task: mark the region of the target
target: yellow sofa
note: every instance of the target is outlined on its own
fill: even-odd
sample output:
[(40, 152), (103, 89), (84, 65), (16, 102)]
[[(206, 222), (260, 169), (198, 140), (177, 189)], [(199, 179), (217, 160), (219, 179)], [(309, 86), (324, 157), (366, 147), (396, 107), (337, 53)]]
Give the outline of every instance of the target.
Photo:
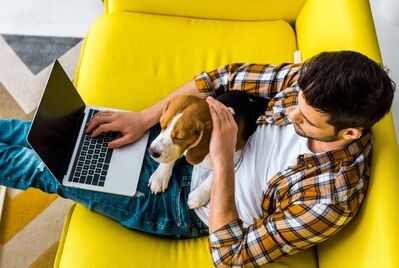
[[(270, 63), (293, 62), (293, 51), (300, 50), (304, 60), (320, 52), (345, 49), (358, 51), (381, 63), (381, 59), (368, 0), (254, 0), (250, 1), (172, 0), (107, 0), (105, 4), (105, 12), (95, 22), (85, 39), (75, 79), (75, 84), (87, 103), (137, 111), (155, 103), (200, 72), (233, 62)], [(399, 214), (395, 205), (399, 186), (399, 150), (395, 138), (392, 117), (390, 113), (374, 127), (375, 139), (370, 188), (364, 203), (357, 217), (337, 235), (316, 247), (273, 263), (269, 267), (319, 267), (323, 268), (342, 267), (399, 267), (399, 233), (396, 229), (399, 224)], [(54, 267), (212, 267), (206, 237), (188, 240), (170, 240), (126, 229), (117, 223), (80, 205), (74, 205), (67, 216)]]

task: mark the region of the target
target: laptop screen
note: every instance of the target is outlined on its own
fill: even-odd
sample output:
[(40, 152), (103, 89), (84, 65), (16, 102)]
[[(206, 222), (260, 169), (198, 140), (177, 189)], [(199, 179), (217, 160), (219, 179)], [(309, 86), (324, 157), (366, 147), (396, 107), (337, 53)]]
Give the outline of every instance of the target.
[(61, 182), (68, 166), (72, 155), (73, 149), (77, 139), (77, 135), (83, 119), (83, 112), (85, 108), (85, 104), (72, 83), (58, 61), (55, 61), (49, 77), (41, 100), (32, 124), (27, 140), (32, 147), (56, 178)]

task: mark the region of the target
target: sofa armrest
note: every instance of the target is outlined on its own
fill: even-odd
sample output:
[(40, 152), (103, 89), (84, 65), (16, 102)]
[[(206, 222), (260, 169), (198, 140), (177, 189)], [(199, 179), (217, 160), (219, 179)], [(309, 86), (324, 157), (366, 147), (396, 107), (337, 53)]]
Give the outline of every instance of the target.
[(381, 58), (370, 7), (368, 0), (336, 0), (332, 1), (328, 0), (308, 0), (303, 7), (296, 21), (296, 28), (298, 48), (302, 53), (304, 60), (324, 51), (351, 50), (357, 51), (366, 55), (376, 61), (381, 63)]
[(399, 256), (397, 253), (399, 249), (399, 234), (397, 230), (399, 219), (396, 206), (399, 186), (399, 170), (398, 166), (399, 160), (399, 152), (393, 125), (391, 112), (373, 128), (374, 136), (374, 140), (370, 180), (369, 188), (364, 201), (360, 210), (353, 220), (339, 233), (317, 247), (319, 268), (333, 268), (338, 267), (345, 268), (360, 267), (364, 268), (385, 267), (399, 267)]
[(278, 0), (252, 0), (250, 4), (244, 1), (238, 0), (221, 0), (217, 1), (209, 0), (193, 0), (189, 1), (183, 0), (170, 0), (166, 1), (152, 0), (136, 0), (132, 1), (120, 0), (105, 0), (105, 11), (109, 13), (116, 12), (136, 12), (187, 17), (198, 18), (228, 20), (253, 21), (275, 20), (282, 19), (291, 23), (294, 21), (306, 0)]
[[(399, 257), (396, 253), (399, 249), (399, 234), (396, 229), (399, 218), (396, 207), (399, 184), (399, 153), (398, 146), (395, 136), (392, 114), (390, 113), (373, 127), (374, 137), (373, 153), (371, 169), (371, 178), (367, 195), (357, 216), (338, 234), (317, 247), (320, 268), (347, 267), (399, 267)], [(307, 59), (323, 51), (350, 50), (361, 52), (377, 62), (381, 63), (381, 56), (368, 0), (336, 0), (332, 1), (326, 0), (308, 0), (301, 11), (296, 21), (296, 27), (298, 47), (302, 52), (303, 58)]]

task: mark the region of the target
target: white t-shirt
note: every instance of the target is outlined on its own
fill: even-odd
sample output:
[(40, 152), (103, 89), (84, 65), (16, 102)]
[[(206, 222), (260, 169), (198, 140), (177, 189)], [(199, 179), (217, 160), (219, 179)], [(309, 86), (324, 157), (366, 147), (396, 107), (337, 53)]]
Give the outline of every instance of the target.
[[(308, 147), (308, 139), (300, 136), (296, 133), (292, 124), (286, 126), (268, 125), (259, 125), (254, 133), (248, 140), (243, 150), (241, 160), (236, 164), (235, 171), (235, 193), (236, 205), (240, 219), (243, 221), (244, 227), (246, 227), (262, 217), (262, 203), (264, 194), (267, 188), (267, 184), (270, 179), (280, 171), (297, 163), (297, 158), (299, 154), (311, 153)], [(191, 192), (213, 171), (197, 165), (193, 168), (191, 187)], [(204, 206), (194, 210), (203, 222), (208, 225), (210, 203), (209, 202)]]

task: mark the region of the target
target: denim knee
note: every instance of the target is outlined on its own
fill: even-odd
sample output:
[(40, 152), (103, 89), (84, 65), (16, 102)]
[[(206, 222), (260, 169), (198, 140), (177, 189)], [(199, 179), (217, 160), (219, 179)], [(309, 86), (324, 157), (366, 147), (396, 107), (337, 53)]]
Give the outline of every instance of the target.
[(33, 187), (49, 193), (56, 193), (59, 186), (58, 182), (47, 169), (44, 164), (32, 149), (22, 146), (15, 145), (11, 146), (0, 142), (0, 184), (4, 185), (11, 188), (21, 189), (24, 190), (30, 187)]

